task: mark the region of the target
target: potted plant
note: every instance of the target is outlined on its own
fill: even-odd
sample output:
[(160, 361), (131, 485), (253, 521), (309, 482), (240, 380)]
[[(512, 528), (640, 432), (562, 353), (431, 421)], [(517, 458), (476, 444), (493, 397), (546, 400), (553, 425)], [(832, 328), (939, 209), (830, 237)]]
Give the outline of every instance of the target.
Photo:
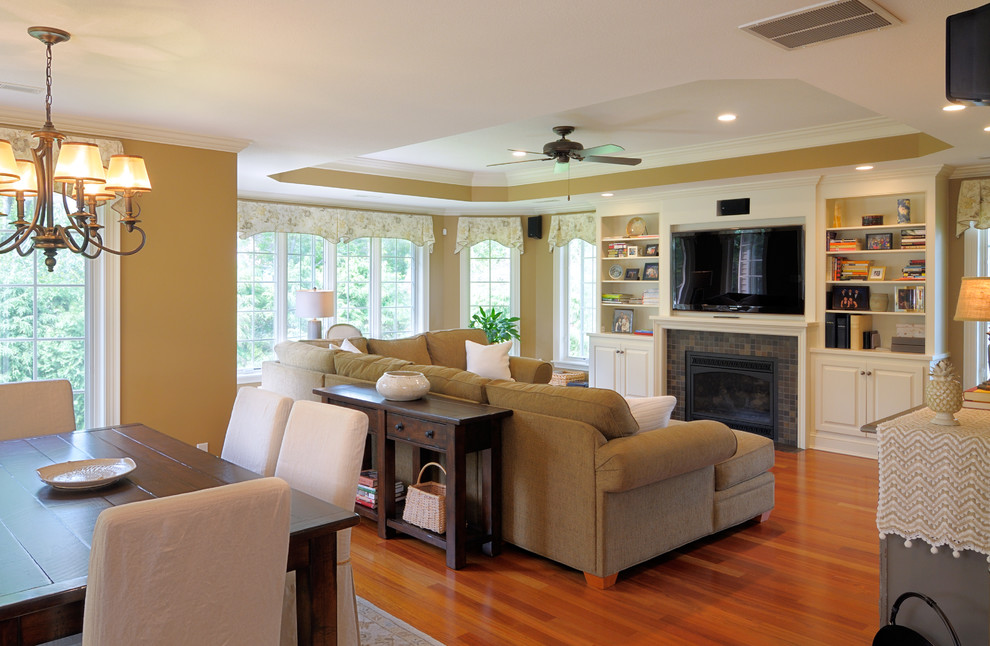
[(489, 343), (497, 343), (520, 338), (517, 328), (519, 317), (508, 317), (493, 308), (486, 312), (483, 307), (479, 307), (479, 311), (472, 316), (468, 327), (483, 329), (486, 333)]

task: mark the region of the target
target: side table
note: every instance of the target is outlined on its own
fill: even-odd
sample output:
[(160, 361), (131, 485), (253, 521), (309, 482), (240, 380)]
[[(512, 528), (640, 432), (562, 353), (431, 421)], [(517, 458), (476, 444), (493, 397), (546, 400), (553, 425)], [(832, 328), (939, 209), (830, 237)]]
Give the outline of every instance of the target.
[[(378, 491), (387, 494), (379, 496), (377, 514), (363, 514), (377, 518), (379, 536), (387, 539), (395, 536), (396, 532), (415, 537), (446, 550), (446, 566), (457, 570), (466, 564), (467, 543), (480, 543), (485, 553), (494, 557), (501, 550), (501, 419), (512, 414), (511, 410), (429, 394), (420, 399), (411, 401), (390, 401), (381, 396), (372, 385), (339, 385), (312, 390), (325, 402), (365, 412), (369, 418), (369, 433), (375, 434), (378, 475)], [(402, 442), (419, 448), (414, 454), (414, 472), (418, 473), (426, 451), (446, 455), (446, 534), (438, 534), (402, 521), (401, 505), (389, 493), (395, 490), (395, 442)], [(471, 452), (481, 452), (483, 528), (469, 528), (467, 521), (465, 456)]]

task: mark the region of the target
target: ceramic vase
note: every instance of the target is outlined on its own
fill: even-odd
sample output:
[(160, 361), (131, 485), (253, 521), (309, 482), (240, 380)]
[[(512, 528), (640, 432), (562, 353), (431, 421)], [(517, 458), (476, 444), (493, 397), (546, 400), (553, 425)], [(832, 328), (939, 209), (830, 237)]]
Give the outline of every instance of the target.
[(950, 362), (946, 360), (941, 360), (931, 369), (931, 376), (925, 391), (925, 401), (928, 408), (937, 414), (931, 422), (938, 425), (959, 425), (958, 421), (954, 418), (954, 414), (961, 409), (963, 400), (961, 383), (955, 375)]
[(411, 401), (422, 397), (430, 390), (430, 383), (423, 373), (412, 371), (387, 371), (376, 381), (376, 389), (386, 400), (401, 401)]
[(882, 312), (887, 311), (890, 294), (873, 292), (870, 296), (869, 305), (871, 311)]

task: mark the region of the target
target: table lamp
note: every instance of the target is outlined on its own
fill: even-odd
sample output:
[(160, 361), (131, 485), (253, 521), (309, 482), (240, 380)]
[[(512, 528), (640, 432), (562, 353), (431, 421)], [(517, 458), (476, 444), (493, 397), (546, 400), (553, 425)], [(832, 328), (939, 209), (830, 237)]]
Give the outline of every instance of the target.
[[(972, 321), (985, 322), (990, 321), (990, 277), (962, 277), (961, 285), (954, 320), (961, 321)], [(977, 386), (982, 390), (990, 390), (990, 378)], [(987, 356), (990, 358), (990, 351)]]
[(322, 339), (322, 318), (333, 316), (335, 303), (334, 292), (329, 290), (300, 290), (295, 292), (296, 304), (296, 312), (299, 317), (309, 319), (307, 333), (309, 339)]

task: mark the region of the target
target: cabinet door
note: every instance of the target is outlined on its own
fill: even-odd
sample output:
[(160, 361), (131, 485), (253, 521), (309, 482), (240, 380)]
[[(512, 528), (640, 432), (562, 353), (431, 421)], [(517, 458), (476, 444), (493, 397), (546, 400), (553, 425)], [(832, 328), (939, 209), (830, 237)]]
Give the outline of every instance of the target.
[(623, 373), (624, 391), (618, 391), (623, 395), (633, 397), (648, 397), (654, 395), (653, 360), (653, 350), (652, 345), (641, 347), (637, 345), (625, 345), (622, 349), (620, 363), (624, 366)]
[(869, 391), (868, 395), (869, 405), (867, 422), (890, 416), (921, 404), (923, 400), (924, 366), (901, 362), (872, 360), (867, 366), (869, 374), (867, 381)]
[(618, 390), (620, 375), (617, 366), (618, 360), (621, 355), (617, 354), (619, 348), (617, 344), (592, 342), (591, 346), (590, 387), (604, 388)]
[(861, 436), (861, 427), (865, 422), (865, 389), (863, 381), (865, 377), (864, 360), (844, 360), (840, 358), (823, 358), (818, 362), (817, 379), (816, 427), (821, 430)]

